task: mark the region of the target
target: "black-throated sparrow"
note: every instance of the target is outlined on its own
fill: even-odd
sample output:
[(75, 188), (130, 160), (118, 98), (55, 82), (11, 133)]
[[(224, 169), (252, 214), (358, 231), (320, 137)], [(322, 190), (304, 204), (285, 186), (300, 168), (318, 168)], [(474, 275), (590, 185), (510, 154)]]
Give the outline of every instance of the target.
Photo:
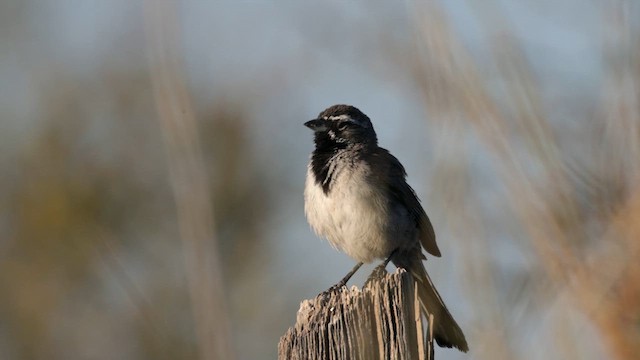
[(397, 266), (410, 272), (416, 281), (421, 304), (424, 312), (434, 314), (434, 338), (441, 347), (455, 347), (466, 352), (468, 347), (464, 334), (449, 312), (424, 268), (422, 248), (434, 256), (440, 256), (433, 228), (414, 191), (407, 183), (405, 170), (398, 160), (385, 149), (378, 146), (377, 137), (369, 118), (357, 108), (347, 105), (334, 105), (320, 113), (316, 119), (306, 122), (305, 126), (313, 129), (315, 146), (308, 168), (305, 187), (305, 213), (312, 228), (319, 235), (326, 238), (332, 245), (360, 263), (338, 284), (343, 285), (363, 263), (369, 263), (377, 259), (389, 259)]

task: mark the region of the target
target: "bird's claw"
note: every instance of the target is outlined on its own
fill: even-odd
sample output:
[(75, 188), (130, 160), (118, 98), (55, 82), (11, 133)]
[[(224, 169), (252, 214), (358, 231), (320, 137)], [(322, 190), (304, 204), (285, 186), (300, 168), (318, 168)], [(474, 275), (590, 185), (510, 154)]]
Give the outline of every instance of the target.
[(380, 265), (374, 268), (372, 272), (367, 279), (365, 283), (364, 287), (367, 287), (374, 282), (383, 278), (388, 274), (385, 264), (385, 265)]
[(329, 296), (336, 293), (340, 293), (343, 289), (346, 289), (346, 284), (341, 281), (342, 282), (337, 283), (321, 293), (321, 295), (325, 296)]

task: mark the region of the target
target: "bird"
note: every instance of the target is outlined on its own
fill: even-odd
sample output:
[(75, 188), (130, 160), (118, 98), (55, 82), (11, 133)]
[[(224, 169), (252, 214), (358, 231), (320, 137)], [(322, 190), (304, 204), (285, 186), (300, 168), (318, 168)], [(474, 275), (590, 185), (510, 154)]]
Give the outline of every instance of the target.
[(384, 260), (382, 271), (390, 260), (396, 267), (405, 269), (415, 279), (422, 311), (434, 319), (434, 338), (439, 346), (458, 349), (466, 353), (469, 348), (463, 332), (449, 311), (429, 276), (422, 262), (426, 257), (421, 250), (440, 258), (441, 253), (436, 242), (434, 229), (415, 192), (407, 182), (405, 169), (398, 159), (387, 150), (379, 146), (377, 136), (369, 117), (352, 105), (338, 104), (325, 109), (315, 119), (305, 122), (305, 126), (313, 130), (315, 147), (311, 155), (307, 169), (304, 192), (304, 211), (310, 226), (317, 235), (327, 240), (333, 246), (358, 262), (355, 266), (334, 288), (342, 287), (363, 263), (370, 263), (376, 260)]

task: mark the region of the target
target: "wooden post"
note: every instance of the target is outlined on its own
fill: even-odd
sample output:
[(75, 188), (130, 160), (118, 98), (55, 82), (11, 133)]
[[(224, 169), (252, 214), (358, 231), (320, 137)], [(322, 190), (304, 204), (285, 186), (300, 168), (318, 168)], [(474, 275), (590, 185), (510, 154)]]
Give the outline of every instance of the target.
[(361, 290), (355, 287), (321, 294), (314, 299), (302, 301), (295, 326), (290, 328), (281, 338), (278, 347), (279, 359), (335, 359), (392, 359), (396, 360), (415, 359), (424, 360), (433, 358), (432, 331), (424, 332), (422, 317), (413, 278), (405, 270), (399, 269), (394, 273), (373, 279)]

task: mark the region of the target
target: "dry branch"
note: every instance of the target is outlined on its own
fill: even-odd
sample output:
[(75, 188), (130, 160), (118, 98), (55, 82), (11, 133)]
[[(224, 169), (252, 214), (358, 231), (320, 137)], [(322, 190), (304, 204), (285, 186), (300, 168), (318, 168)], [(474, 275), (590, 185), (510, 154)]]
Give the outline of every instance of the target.
[(361, 290), (355, 287), (320, 294), (316, 298), (303, 301), (298, 312), (296, 325), (290, 328), (280, 340), (278, 347), (279, 359), (433, 359), (433, 349), (432, 336), (426, 337), (423, 326), (423, 320), (413, 278), (400, 268), (395, 273), (386, 275), (371, 281)]

